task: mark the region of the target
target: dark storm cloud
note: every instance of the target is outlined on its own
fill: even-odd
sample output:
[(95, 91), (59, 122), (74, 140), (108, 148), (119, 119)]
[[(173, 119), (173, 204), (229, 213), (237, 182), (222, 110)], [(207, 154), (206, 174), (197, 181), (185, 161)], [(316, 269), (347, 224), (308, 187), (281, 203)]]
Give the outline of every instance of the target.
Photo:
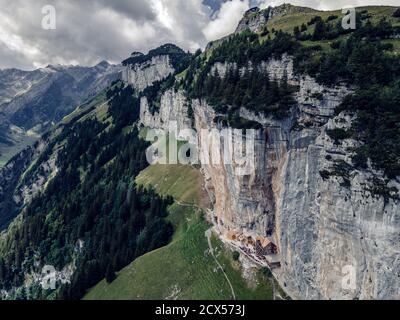
[[(149, 4), (150, 2), (146, 0), (122, 1), (98, 0), (97, 3), (102, 6), (107, 7), (127, 17), (132, 19), (147, 20), (154, 20), (156, 16)], [(80, 3), (82, 1), (74, 1)]]

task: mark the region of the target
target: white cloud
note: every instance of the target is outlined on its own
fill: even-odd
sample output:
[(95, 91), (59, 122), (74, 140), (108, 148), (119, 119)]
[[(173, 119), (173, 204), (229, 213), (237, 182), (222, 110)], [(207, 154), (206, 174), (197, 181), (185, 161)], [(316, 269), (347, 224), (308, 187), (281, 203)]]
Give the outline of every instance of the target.
[[(49, 64), (71, 64), (92, 65), (104, 59), (112, 62), (117, 63), (129, 56), (132, 51), (146, 51), (167, 42), (173, 42), (187, 50), (193, 50), (205, 46), (207, 42), (202, 30), (209, 21), (212, 11), (209, 6), (203, 5), (202, 0), (120, 0), (116, 1), (100, 0), (68, 0), (37, 0), (33, 1), (19, 0), (0, 0), (0, 68), (16, 67), (30, 69)], [(42, 7), (48, 4), (55, 6), (57, 17), (57, 30), (45, 30), (41, 29), (42, 13)]]
[(203, 30), (203, 32), (207, 40), (209, 41), (217, 39), (227, 35), (234, 31), (243, 15), (245, 11), (249, 9), (250, 5), (248, 0), (232, 0), (222, 4), (222, 5), (214, 20), (210, 21), (207, 25)]
[(168, 7), (166, 7), (163, 1), (157, 0), (150, 0), (153, 9), (156, 13), (157, 18), (159, 22), (167, 28), (172, 30), (173, 26), (173, 21), (168, 11)]
[[(116, 63), (129, 56), (132, 51), (146, 51), (167, 42), (175, 43), (184, 49), (193, 51), (200, 47), (204, 47), (209, 41), (218, 39), (234, 31), (245, 10), (257, 4), (270, 5), (278, 5), (285, 2), (322, 9), (340, 8), (345, 5), (354, 5), (381, 4), (398, 5), (399, 0), (275, 0), (271, 1), (267, 0), (120, 0), (116, 1), (104, 0), (37, 0), (33, 1), (19, 0), (0, 0), (0, 68), (16, 67), (26, 69), (31, 69), (49, 64), (70, 64), (93, 65), (104, 59)], [(50, 4), (56, 8), (57, 18), (57, 30), (42, 30), (41, 23), (43, 16), (41, 10), (43, 6)], [(217, 13), (212, 11), (218, 9)]]
[(162, 35), (168, 42), (172, 42), (188, 50), (192, 50), (193, 51), (206, 44), (206, 40), (201, 30), (209, 21), (212, 12), (210, 8), (203, 4), (201, 0), (152, 0), (153, 7), (155, 3), (158, 8), (164, 8), (160, 11), (157, 11), (157, 20), (166, 27), (167, 32)]

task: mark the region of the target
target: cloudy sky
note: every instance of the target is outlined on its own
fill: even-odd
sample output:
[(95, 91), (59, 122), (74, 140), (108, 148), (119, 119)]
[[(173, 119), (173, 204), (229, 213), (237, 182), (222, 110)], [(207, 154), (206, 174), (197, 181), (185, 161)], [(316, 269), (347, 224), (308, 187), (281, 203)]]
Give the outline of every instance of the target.
[[(278, 5), (286, 2), (325, 10), (330, 9), (338, 9), (345, 6), (355, 6), (375, 4), (399, 5), (399, 0), (290, 0), (283, 1), (274, 0), (122, 0), (0, 0), (0, 68), (10, 68), (33, 69), (51, 64), (68, 64), (93, 65), (105, 59), (116, 64), (136, 50), (144, 52), (163, 43), (172, 42), (187, 50), (193, 51), (206, 45), (208, 41), (217, 39), (232, 32), (245, 11), (255, 5), (263, 7), (270, 5)], [(44, 5), (52, 5), (56, 10), (56, 30), (46, 30), (42, 28), (42, 21), (45, 16), (42, 12)]]

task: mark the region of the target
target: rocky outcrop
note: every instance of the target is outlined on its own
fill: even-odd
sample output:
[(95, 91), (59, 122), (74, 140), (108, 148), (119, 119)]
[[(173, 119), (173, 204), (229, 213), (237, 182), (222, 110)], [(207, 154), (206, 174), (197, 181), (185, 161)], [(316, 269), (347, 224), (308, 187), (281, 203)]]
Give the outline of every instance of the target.
[[(293, 13), (301, 13), (315, 11), (309, 8), (293, 6), (289, 4), (284, 4), (276, 7), (269, 7), (262, 10), (257, 7), (252, 8), (248, 10), (240, 21), (236, 29), (234, 34), (237, 34), (247, 30), (257, 33), (261, 32), (266, 31), (265, 27), (270, 20), (274, 18), (286, 15)], [(231, 37), (231, 34), (220, 39), (210, 42), (205, 49), (209, 50), (213, 49), (217, 47), (222, 43)]]
[(146, 97), (142, 97), (140, 105), (140, 120), (141, 124), (147, 127), (168, 130), (170, 129), (170, 124), (175, 122), (178, 132), (184, 129), (191, 128), (192, 126), (192, 120), (189, 118), (188, 113), (189, 102), (183, 91), (175, 91), (173, 88), (165, 92), (161, 97), (159, 110), (152, 113), (150, 110), (148, 102)]
[(35, 161), (38, 161), (38, 159), (45, 149), (48, 141), (44, 139), (40, 139), (34, 146), (26, 148), (9, 161), (5, 167), (0, 169), (0, 231), (7, 228), (9, 224), (15, 217), (16, 213), (33, 199), (37, 195), (44, 190), (52, 177), (54, 177), (58, 170), (56, 163), (57, 153), (52, 154), (49, 159), (37, 164), (31, 164)]
[(36, 252), (33, 256), (34, 261), (33, 266), (24, 270), (25, 274), (24, 282), (21, 287), (14, 287), (9, 290), (0, 290), (0, 299), (5, 300), (14, 300), (24, 291), (28, 290), (34, 286), (38, 286), (45, 290), (56, 288), (64, 284), (70, 283), (77, 268), (76, 266), (76, 262), (83, 249), (85, 244), (83, 240), (78, 239), (73, 249), (72, 261), (64, 266), (61, 270), (57, 270), (53, 265), (43, 265), (39, 252)]
[(309, 8), (303, 7), (294, 6), (290, 4), (284, 4), (274, 7), (269, 7), (265, 9), (261, 10), (256, 7), (252, 8), (245, 13), (236, 30), (235, 33), (239, 33), (247, 29), (253, 32), (259, 32), (263, 31), (264, 27), (266, 26), (267, 22), (274, 18), (297, 13), (304, 13), (317, 12), (314, 10)]
[[(272, 58), (267, 61), (263, 61), (257, 65), (253, 65), (250, 60), (247, 65), (239, 67), (239, 74), (242, 75), (244, 74), (246, 70), (253, 71), (251, 70), (256, 69), (261, 72), (269, 75), (270, 79), (282, 80), (285, 75), (288, 80), (289, 84), (296, 85), (300, 84), (298, 78), (294, 75), (293, 66), (293, 59), (286, 54), (284, 54), (279, 60)], [(235, 70), (238, 68), (237, 63), (220, 62), (216, 62), (211, 68), (210, 73), (215, 75), (216, 71), (220, 77), (225, 77), (227, 73), (230, 69)]]
[[(351, 125), (352, 115), (342, 114), (335, 116), (334, 109), (352, 89), (341, 86), (331, 88), (320, 85), (312, 78), (294, 73), (291, 58), (285, 55), (282, 60), (271, 60), (257, 66), (278, 80), (285, 75), (290, 83), (300, 87), (295, 97), (297, 104), (290, 117), (282, 121), (256, 115), (248, 110), (241, 110), (242, 117), (261, 123), (264, 127), (255, 134), (255, 170), (249, 175), (235, 175), (235, 164), (214, 165), (202, 164), (205, 184), (213, 203), (213, 209), (209, 214), (210, 221), (214, 223), (223, 240), (233, 242), (248, 255), (253, 255), (262, 264), (263, 260), (256, 251), (257, 239), (272, 241), (277, 246), (277, 254), (272, 258), (280, 260), (275, 265), (274, 273), (284, 289), (294, 298), (309, 299), (399, 299), (400, 282), (398, 278), (400, 270), (400, 202), (394, 199), (386, 199), (371, 192), (374, 178), (382, 179), (382, 174), (371, 169), (361, 171), (350, 168), (350, 185), (345, 185), (340, 175), (324, 179), (321, 175), (322, 170), (329, 170), (338, 161), (350, 164), (349, 149), (357, 145), (358, 141), (346, 140), (337, 146), (327, 134), (326, 129)], [(159, 112), (150, 116), (144, 101), (141, 114), (142, 123), (154, 127), (168, 128), (168, 121), (175, 120), (183, 126), (189, 125), (184, 108), (183, 95), (169, 92), (165, 96)], [(216, 129), (220, 125), (214, 122), (216, 114), (204, 101), (195, 100), (190, 103), (194, 111), (196, 129)], [(222, 77), (228, 65), (220, 64), (215, 67)], [(217, 144), (211, 144), (203, 153), (214, 154)], [(391, 181), (389, 185), (400, 189), (399, 181)]]
[(13, 198), (16, 204), (20, 205), (25, 205), (31, 202), (31, 200), (43, 190), (51, 178), (57, 174), (58, 170), (56, 163), (56, 155), (53, 155), (50, 159), (40, 164), (38, 169), (29, 180), (24, 183), (20, 185)]
[(124, 69), (122, 75), (122, 79), (126, 82), (132, 85), (135, 89), (139, 91), (143, 91), (147, 87), (158, 81), (165, 79), (175, 71), (170, 61), (170, 57), (167, 55), (160, 56), (156, 56), (142, 63), (132, 64), (128, 64)]
[(19, 178), (29, 165), (31, 160), (34, 156), (35, 152), (34, 148), (27, 148), (13, 158), (4, 168), (0, 169), (0, 230), (5, 229), (15, 216), (14, 211), (15, 213), (17, 205), (14, 200), (14, 193), (15, 189), (19, 182)]
[(268, 16), (269, 10), (260, 10), (260, 9), (256, 7), (249, 10), (245, 13), (236, 30), (235, 33), (239, 33), (247, 29), (249, 29), (253, 32), (259, 32), (266, 24), (268, 20)]

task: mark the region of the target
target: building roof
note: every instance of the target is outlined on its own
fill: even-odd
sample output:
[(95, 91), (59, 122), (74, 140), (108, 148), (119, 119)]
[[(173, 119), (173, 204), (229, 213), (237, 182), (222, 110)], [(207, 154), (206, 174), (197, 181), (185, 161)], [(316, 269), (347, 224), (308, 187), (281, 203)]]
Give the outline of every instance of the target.
[(259, 241), (262, 247), (265, 248), (270, 245), (274, 245), (274, 243), (269, 239), (264, 237), (258, 236), (257, 238), (256, 236), (256, 241)]

